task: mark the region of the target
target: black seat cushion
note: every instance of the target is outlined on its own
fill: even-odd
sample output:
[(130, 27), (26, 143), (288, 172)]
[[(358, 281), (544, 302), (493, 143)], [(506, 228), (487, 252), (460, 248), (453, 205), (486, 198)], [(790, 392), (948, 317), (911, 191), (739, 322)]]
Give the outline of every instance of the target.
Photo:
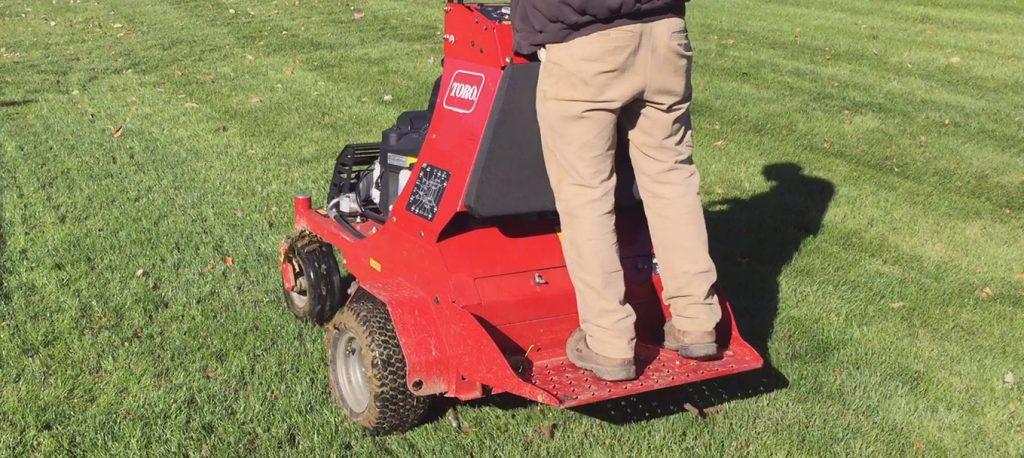
[[(483, 218), (555, 211), (554, 199), (544, 164), (535, 104), (539, 63), (511, 64), (504, 70), (468, 186), (465, 203), (471, 214)], [(617, 165), (618, 186), (616, 192), (617, 205), (635, 205), (640, 201), (633, 173), (622, 145), (620, 143)]]

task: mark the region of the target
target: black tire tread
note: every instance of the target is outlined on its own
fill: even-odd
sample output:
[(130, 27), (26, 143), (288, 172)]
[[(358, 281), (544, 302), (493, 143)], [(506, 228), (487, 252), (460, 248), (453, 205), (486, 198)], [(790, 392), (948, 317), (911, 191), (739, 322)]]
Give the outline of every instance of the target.
[(344, 298), (340, 268), (333, 252), (333, 247), (310, 233), (302, 233), (291, 242), (289, 247), (290, 255), (301, 265), (309, 287), (309, 308), (303, 314), (292, 302), (286, 290), (284, 295), (289, 307), (297, 318), (318, 325), (323, 325), (329, 322), (340, 307)]
[[(340, 398), (340, 391), (335, 384), (335, 377), (331, 376), (331, 388), (336, 399), (350, 418), (366, 428), (372, 435), (384, 435), (406, 431), (420, 424), (432, 400), (425, 396), (418, 396), (409, 391), (406, 378), (406, 362), (386, 305), (366, 291), (360, 288), (345, 307), (339, 312), (330, 326), (333, 330), (328, 333), (328, 345), (334, 329), (345, 328), (351, 329), (365, 338), (369, 348), (370, 370), (368, 374), (371, 384), (371, 404), (362, 414), (355, 414), (348, 410)], [(328, 351), (333, 352), (333, 345)]]

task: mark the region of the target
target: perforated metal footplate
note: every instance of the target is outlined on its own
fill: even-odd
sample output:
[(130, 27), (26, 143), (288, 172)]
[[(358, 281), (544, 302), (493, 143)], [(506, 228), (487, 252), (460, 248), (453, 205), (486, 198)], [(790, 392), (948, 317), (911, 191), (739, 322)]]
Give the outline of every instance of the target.
[(703, 362), (683, 358), (673, 351), (638, 343), (636, 349), (636, 360), (640, 378), (624, 382), (607, 382), (596, 378), (591, 372), (578, 368), (564, 357), (535, 363), (529, 372), (522, 375), (523, 379), (552, 394), (561, 402), (560, 407), (571, 407), (723, 376), (755, 369), (762, 366), (762, 359), (748, 346), (734, 346), (724, 352), (722, 359)]

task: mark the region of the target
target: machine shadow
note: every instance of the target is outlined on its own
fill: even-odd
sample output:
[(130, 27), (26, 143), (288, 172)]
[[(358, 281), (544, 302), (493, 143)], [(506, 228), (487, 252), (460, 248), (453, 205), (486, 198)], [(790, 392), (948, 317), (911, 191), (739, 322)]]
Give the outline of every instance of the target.
[[(830, 181), (805, 174), (799, 164), (778, 163), (765, 166), (761, 173), (772, 184), (769, 190), (746, 199), (730, 199), (706, 202), (706, 213), (712, 255), (719, 270), (719, 283), (730, 302), (741, 334), (764, 358), (765, 366), (758, 370), (578, 407), (572, 410), (597, 419), (617, 424), (629, 424), (686, 412), (700, 416), (716, 412), (720, 404), (753, 397), (788, 387), (789, 380), (771, 364), (769, 344), (779, 306), (779, 277), (805, 241), (818, 233), (836, 189)], [(536, 404), (512, 395), (498, 395), (464, 403), (449, 401), (435, 407), (432, 420), (438, 420), (447, 409), (454, 406), (475, 407), (489, 406), (505, 410), (524, 408)]]

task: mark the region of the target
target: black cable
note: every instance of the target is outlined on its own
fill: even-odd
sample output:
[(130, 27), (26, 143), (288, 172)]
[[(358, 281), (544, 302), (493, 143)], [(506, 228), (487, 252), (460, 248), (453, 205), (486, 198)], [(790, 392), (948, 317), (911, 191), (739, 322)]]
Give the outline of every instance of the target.
[(350, 222), (346, 220), (343, 216), (338, 215), (333, 218), (341, 224), (357, 238), (360, 239), (365, 239), (367, 236), (360, 232), (353, 226), (352, 226)]

